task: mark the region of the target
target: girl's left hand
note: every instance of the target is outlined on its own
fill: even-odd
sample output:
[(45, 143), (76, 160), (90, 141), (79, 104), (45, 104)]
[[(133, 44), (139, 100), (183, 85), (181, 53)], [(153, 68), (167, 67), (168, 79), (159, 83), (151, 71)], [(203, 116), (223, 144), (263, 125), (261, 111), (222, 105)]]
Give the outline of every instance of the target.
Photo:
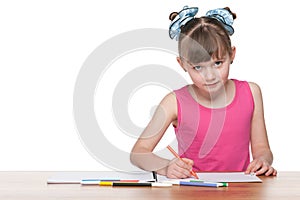
[(254, 159), (249, 165), (246, 170), (245, 172), (246, 174), (255, 173), (257, 175), (262, 175), (269, 176), (271, 175), (276, 176), (277, 174), (277, 170), (272, 167), (266, 160), (262, 159)]

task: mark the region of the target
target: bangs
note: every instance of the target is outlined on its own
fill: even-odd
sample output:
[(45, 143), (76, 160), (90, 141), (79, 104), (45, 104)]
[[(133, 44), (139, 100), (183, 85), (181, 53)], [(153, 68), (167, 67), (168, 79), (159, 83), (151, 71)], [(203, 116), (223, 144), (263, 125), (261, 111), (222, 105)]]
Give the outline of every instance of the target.
[[(190, 62), (195, 64), (202, 62), (206, 62), (214, 58), (220, 59), (224, 57), (227, 53), (231, 55), (231, 48), (230, 39), (225, 35), (210, 26), (203, 24), (196, 27), (191, 31), (189, 35), (181, 35), (181, 43), (179, 46), (179, 52), (182, 57)], [(226, 39), (223, 38), (226, 37)]]

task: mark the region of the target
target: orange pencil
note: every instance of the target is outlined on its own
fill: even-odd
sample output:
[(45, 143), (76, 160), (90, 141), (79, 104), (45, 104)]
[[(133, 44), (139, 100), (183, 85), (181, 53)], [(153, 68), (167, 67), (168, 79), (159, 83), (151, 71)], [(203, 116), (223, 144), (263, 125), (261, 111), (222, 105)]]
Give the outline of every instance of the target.
[[(168, 145), (167, 147), (174, 156), (178, 158), (184, 162), (185, 162), (173, 149), (172, 147)], [(190, 171), (191, 175), (192, 175), (196, 178), (199, 179), (199, 178), (196, 173), (192, 170)]]

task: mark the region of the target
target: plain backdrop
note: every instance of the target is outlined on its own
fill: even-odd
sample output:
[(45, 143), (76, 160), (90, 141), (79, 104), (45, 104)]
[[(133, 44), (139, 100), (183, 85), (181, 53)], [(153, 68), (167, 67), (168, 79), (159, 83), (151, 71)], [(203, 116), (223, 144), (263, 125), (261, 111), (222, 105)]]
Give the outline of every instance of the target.
[[(227, 1), (210, 0), (184, 1), (162, 1), (158, 0), (144, 1), (133, 0), (125, 1), (96, 1), (87, 0), (83, 1), (63, 0), (43, 1), (23, 0), (0, 1), (0, 170), (102, 170), (107, 168), (90, 155), (80, 140), (73, 117), (73, 94), (76, 78), (85, 60), (102, 43), (119, 34), (136, 29), (151, 28), (167, 29), (170, 23), (168, 16), (170, 12), (179, 10), (185, 5), (199, 7), (199, 15), (203, 15), (208, 9), (229, 6), (238, 16), (234, 23), (235, 33), (232, 37), (232, 43), (237, 48), (236, 58), (231, 68), (230, 77), (255, 82), (260, 85), (263, 93), (266, 123), (271, 147), (274, 155), (274, 166), (280, 171), (300, 170), (299, 151), (299, 114), (300, 110), (299, 77), (298, 48), (300, 44), (298, 22), (298, 8), (295, 1), (290, 0), (280, 1), (241, 1), (237, 0)], [(113, 88), (108, 86), (116, 84), (126, 70), (126, 65), (136, 66), (153, 63), (166, 65), (185, 75), (176, 62), (174, 54), (163, 55), (159, 52), (145, 52), (141, 51), (119, 60), (115, 63), (114, 72), (106, 75), (105, 89), (109, 95)], [(156, 85), (141, 88), (133, 95), (128, 104), (128, 111), (133, 121), (141, 126), (145, 126), (154, 107), (168, 91)], [(112, 118), (110, 111), (100, 112), (98, 108), (111, 106), (111, 102), (107, 101), (107, 105), (95, 103), (95, 112), (99, 120), (103, 117), (108, 120), (104, 124), (112, 129), (115, 135), (106, 136), (117, 146), (128, 151), (133, 143), (126, 143), (126, 138)], [(95, 102), (100, 102), (101, 97), (95, 92)]]

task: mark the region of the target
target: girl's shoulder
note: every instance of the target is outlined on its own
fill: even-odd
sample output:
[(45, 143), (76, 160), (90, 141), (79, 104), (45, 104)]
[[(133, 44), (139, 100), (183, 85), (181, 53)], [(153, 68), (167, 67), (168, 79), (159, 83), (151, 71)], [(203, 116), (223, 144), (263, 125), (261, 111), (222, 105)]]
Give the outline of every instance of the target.
[(188, 95), (189, 93), (189, 86), (191, 85), (186, 85), (184, 86), (180, 87), (182, 88), (175, 89), (167, 94), (163, 99), (161, 103), (168, 103), (176, 105), (177, 103), (177, 95)]
[(261, 90), (259, 85), (257, 83), (253, 82), (248, 82), (250, 88), (253, 95), (260, 95), (261, 94)]
[(159, 105), (161, 109), (162, 108), (166, 113), (166, 114), (171, 115), (174, 117), (178, 116), (177, 115), (177, 103), (176, 94), (173, 92), (169, 92), (168, 94), (164, 96), (164, 97), (161, 101)]
[(174, 91), (170, 92), (164, 96), (164, 97), (161, 102), (162, 103), (167, 104), (174, 103), (175, 102), (176, 104), (176, 95)]
[(256, 83), (252, 82), (248, 82), (250, 90), (251, 90), (252, 95), (255, 107), (255, 108), (259, 108), (262, 107), (262, 102), (263, 102), (261, 89), (259, 85)]

